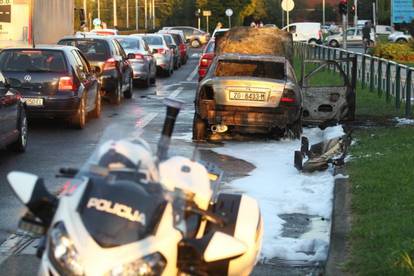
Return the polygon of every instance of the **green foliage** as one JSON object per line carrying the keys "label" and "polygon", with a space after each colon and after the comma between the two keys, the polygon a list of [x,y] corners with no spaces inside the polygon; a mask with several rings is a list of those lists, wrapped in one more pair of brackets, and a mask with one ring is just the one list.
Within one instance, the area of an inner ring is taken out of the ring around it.
{"label": "green foliage", "polygon": [[414,62],[414,47],[413,49],[414,44],[412,43],[405,44],[395,43],[378,43],[372,50],[373,55],[387,59],[389,59],[400,62]]}

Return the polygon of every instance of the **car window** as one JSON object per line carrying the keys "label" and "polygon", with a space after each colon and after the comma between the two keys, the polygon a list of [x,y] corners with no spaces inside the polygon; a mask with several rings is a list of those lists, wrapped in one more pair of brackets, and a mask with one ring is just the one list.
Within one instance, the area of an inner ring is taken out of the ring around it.
{"label": "car window", "polygon": [[257,77],[262,78],[281,79],[285,79],[285,63],[279,62],[268,61],[250,60],[220,60],[217,65],[215,69],[215,76],[222,77]]}
{"label": "car window", "polygon": [[124,50],[128,51],[132,51],[141,50],[140,44],[138,39],[130,38],[116,38],[116,39],[122,47]]}
{"label": "car window", "polygon": [[172,37],[168,35],[163,35],[164,39],[168,45],[174,44],[172,40]]}
{"label": "car window", "polygon": [[289,32],[292,33],[296,33],[296,25],[293,25],[289,26]]}
{"label": "car window", "polygon": [[203,34],[201,31],[197,30],[193,30],[193,34],[195,35],[199,35]]}
{"label": "car window", "polygon": [[172,34],[174,40],[177,45],[179,45],[183,43],[183,42],[180,35],[178,34]]}
{"label": "car window", "polygon": [[143,40],[142,42],[144,46],[144,49],[149,52],[150,52],[150,49],[147,43]]}
{"label": "car window", "polygon": [[79,57],[82,64],[85,69],[85,72],[89,73],[90,71],[90,67],[89,63],[85,57],[84,57],[80,51],[76,51],[76,52]]}
{"label": "car window", "polygon": [[362,36],[362,31],[363,30],[359,29],[357,31],[357,36]]}
{"label": "car window", "polygon": [[209,42],[206,48],[205,53],[210,53],[214,52],[215,48],[215,43],[213,42]]}
{"label": "car window", "polygon": [[58,44],[63,45],[68,45],[72,46],[77,47],[88,60],[95,61],[104,61],[108,59],[110,55],[108,44],[104,40],[94,39],[69,39],[65,40],[58,41]]}
{"label": "car window", "polygon": [[355,32],[356,31],[352,29],[347,31],[347,36],[353,36]]}
{"label": "car window", "polygon": [[19,72],[43,72],[64,73],[68,72],[65,57],[62,51],[52,50],[29,50],[23,49],[25,50],[6,50],[0,53],[0,71]]}
{"label": "car window", "polygon": [[153,45],[163,45],[163,42],[161,37],[159,36],[144,36],[143,38],[147,43],[147,44],[152,46]]}

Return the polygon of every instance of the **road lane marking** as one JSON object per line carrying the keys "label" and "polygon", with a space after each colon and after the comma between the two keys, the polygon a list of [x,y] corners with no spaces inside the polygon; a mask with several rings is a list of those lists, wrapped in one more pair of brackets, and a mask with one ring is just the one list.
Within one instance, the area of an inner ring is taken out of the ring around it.
{"label": "road lane marking", "polygon": [[190,80],[194,79],[195,76],[198,72],[198,65],[187,78],[186,81],[192,81]]}
{"label": "road lane marking", "polygon": [[137,121],[136,126],[138,128],[143,128],[149,124],[158,114],[157,112],[153,112],[149,113],[144,116]]}
{"label": "road lane marking", "polygon": [[178,95],[182,92],[184,88],[182,87],[180,87],[178,88],[172,92],[169,96],[169,98],[174,98],[178,97]]}

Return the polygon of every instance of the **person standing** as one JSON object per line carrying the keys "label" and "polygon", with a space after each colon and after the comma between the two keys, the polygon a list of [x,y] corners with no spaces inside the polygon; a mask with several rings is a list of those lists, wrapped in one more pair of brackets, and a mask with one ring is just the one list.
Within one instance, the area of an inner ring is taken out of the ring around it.
{"label": "person standing", "polygon": [[365,22],[365,24],[363,28],[362,29],[362,35],[363,41],[364,53],[368,52],[367,51],[367,49],[370,45],[371,41],[371,27],[369,23],[370,22]]}

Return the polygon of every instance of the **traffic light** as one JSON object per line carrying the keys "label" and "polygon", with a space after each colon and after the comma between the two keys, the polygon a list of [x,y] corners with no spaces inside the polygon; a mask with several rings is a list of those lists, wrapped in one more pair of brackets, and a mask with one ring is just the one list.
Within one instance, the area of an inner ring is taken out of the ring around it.
{"label": "traffic light", "polygon": [[348,11],[348,5],[347,0],[341,0],[339,4],[339,13],[342,15],[347,15]]}
{"label": "traffic light", "polygon": [[356,10],[355,5],[354,3],[351,7],[351,11],[350,12],[352,16],[355,16],[355,12]]}

